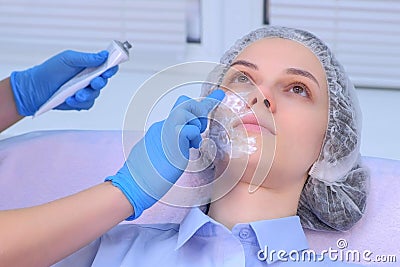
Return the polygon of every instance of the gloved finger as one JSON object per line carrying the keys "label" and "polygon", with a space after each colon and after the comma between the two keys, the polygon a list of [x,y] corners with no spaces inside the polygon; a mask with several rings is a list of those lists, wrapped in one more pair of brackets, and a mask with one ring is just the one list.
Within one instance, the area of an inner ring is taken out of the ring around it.
{"label": "gloved finger", "polygon": [[191,101],[194,100],[189,97],[184,95],[183,95],[179,97],[175,103],[172,109],[173,110],[177,107],[183,105],[183,104],[189,102],[187,101]]}
{"label": "gloved finger", "polygon": [[201,123],[198,117],[193,114],[194,113],[189,112],[187,106],[193,103],[193,104],[198,103],[198,102],[184,95],[179,97],[177,101],[175,103],[169,116],[166,120],[170,120],[174,121],[176,125],[184,125],[188,124],[193,125],[201,129]]}
{"label": "gloved finger", "polygon": [[81,102],[92,101],[98,97],[101,91],[92,89],[89,87],[85,87],[87,88],[80,89],[80,90],[76,92],[74,96],[76,101]]}
{"label": "gloved finger", "polygon": [[201,129],[201,123],[197,117],[192,113],[186,110],[186,109],[177,108],[172,111],[165,121],[165,126],[169,126],[171,125],[175,126],[192,125],[198,127],[198,129]]}
{"label": "gloved finger", "polygon": [[214,91],[200,102],[205,108],[206,115],[214,108],[223,100],[225,96],[225,92],[223,90],[219,89],[218,89]]}
{"label": "gloved finger", "polygon": [[90,81],[90,87],[97,91],[98,91],[106,86],[107,82],[107,79],[104,78],[100,76],[97,77]]}
{"label": "gloved finger", "polygon": [[[171,112],[170,116],[164,121],[161,132],[162,139],[164,144],[169,148],[164,151],[167,157],[175,166],[179,166],[184,162],[182,157],[179,161],[180,156],[178,155],[183,155],[186,160],[189,156],[189,150],[191,146],[191,140],[195,138],[193,137],[194,133],[200,133],[200,129],[201,125],[197,117],[193,114],[184,109],[177,108]],[[192,129],[191,131],[187,130],[182,130],[187,128]],[[180,169],[184,168],[182,165]],[[198,130],[194,130],[195,127]]]}
{"label": "gloved finger", "polygon": [[119,66],[117,65],[107,70],[102,74],[101,73],[101,77],[105,78],[106,79],[110,78],[114,75],[116,74],[119,69]]}
{"label": "gloved finger", "polygon": [[218,89],[214,91],[208,96],[201,101],[199,102],[195,102],[191,105],[188,107],[190,107],[190,111],[198,117],[201,124],[200,132],[204,132],[207,127],[208,119],[208,115],[210,112],[212,110],[222,101],[225,96],[225,95],[224,91]]}
{"label": "gloved finger", "polygon": [[189,142],[189,147],[198,148],[202,139],[201,140],[200,130],[197,126],[191,125],[184,125],[181,130],[180,135],[186,138]]}
{"label": "gloved finger", "polygon": [[65,102],[56,108],[58,109],[71,110],[73,109],[76,110],[87,110],[91,108],[94,104],[94,100],[82,102],[76,100],[75,96],[68,97]]}
{"label": "gloved finger", "polygon": [[[225,96],[224,91],[220,90],[215,90],[208,96],[199,102],[186,96],[180,96],[174,105],[173,110],[178,110],[178,108],[182,110],[186,110],[195,115],[190,117],[195,117],[199,119],[194,121],[198,127],[197,121],[200,122],[200,132],[204,132],[207,127],[208,119],[207,117],[209,112],[222,101]],[[186,124],[190,121],[183,122],[182,120],[179,120],[180,124]],[[190,124],[194,125],[193,123]]]}
{"label": "gloved finger", "polygon": [[62,56],[62,60],[68,65],[74,67],[84,67],[82,68],[90,67],[94,67],[99,66],[105,62],[108,56],[108,51],[104,50],[98,53],[88,53],[80,52],[69,50],[63,52]]}

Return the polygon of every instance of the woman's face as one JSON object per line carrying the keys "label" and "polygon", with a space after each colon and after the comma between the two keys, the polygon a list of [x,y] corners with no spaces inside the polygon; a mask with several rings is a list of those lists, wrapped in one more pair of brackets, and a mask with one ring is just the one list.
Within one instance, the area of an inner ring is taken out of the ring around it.
{"label": "woman's face", "polygon": [[[274,153],[274,146],[276,147],[275,154],[269,174],[263,182],[261,186],[275,188],[298,182],[304,183],[308,170],[317,159],[319,155],[327,127],[328,113],[328,92],[325,72],[319,60],[308,48],[297,42],[280,38],[264,38],[253,43],[244,49],[237,57],[232,64],[232,68],[240,72],[239,76],[229,81],[229,86],[240,88],[251,87],[251,82],[258,88],[258,92],[254,92],[248,96],[247,102],[253,111],[258,121],[256,124],[250,116],[243,118],[244,127],[249,136],[255,136],[257,141],[257,152],[251,155],[245,172],[252,172],[261,166],[270,166]],[[264,102],[264,98],[268,100],[270,104],[269,110]],[[250,179],[249,175],[245,173],[244,179]],[[261,165],[257,167],[259,161]]]}

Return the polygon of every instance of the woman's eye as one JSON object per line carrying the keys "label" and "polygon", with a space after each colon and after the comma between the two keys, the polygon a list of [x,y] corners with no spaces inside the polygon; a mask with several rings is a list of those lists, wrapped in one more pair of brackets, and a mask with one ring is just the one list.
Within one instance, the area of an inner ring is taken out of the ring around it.
{"label": "woman's eye", "polygon": [[294,87],[293,85],[289,91],[304,97],[310,97],[309,93],[308,93],[307,89],[299,85],[295,85]]}
{"label": "woman's eye", "polygon": [[239,75],[237,78],[237,81],[240,83],[246,83],[250,81],[250,80],[246,75],[242,74],[243,75]]}
{"label": "woman's eye", "polygon": [[235,83],[251,83],[251,80],[246,74],[242,73],[238,73],[233,77],[232,82]]}

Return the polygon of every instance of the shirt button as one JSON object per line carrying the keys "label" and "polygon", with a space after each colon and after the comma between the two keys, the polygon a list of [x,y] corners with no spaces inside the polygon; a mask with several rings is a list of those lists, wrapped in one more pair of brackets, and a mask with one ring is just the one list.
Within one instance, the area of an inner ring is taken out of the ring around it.
{"label": "shirt button", "polygon": [[242,239],[247,239],[249,237],[250,233],[248,229],[241,229],[239,232],[239,237]]}

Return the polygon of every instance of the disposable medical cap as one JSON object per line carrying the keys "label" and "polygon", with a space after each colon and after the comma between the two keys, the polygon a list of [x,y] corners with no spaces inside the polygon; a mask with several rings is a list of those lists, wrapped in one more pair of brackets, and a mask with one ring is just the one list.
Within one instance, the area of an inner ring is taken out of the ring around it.
{"label": "disposable medical cap", "polygon": [[343,68],[326,44],[314,35],[303,30],[276,26],[268,26],[251,32],[240,39],[222,56],[221,63],[228,67],[243,49],[252,43],[262,38],[275,37],[292,40],[300,43],[311,50],[321,62],[326,74],[328,87],[329,105],[327,130],[321,151],[318,159],[309,170],[309,176],[304,186],[300,199],[298,211],[303,227],[316,230],[348,230],[361,218],[365,211],[367,191],[369,180],[369,172],[362,165],[360,161],[361,113],[354,87]]}

